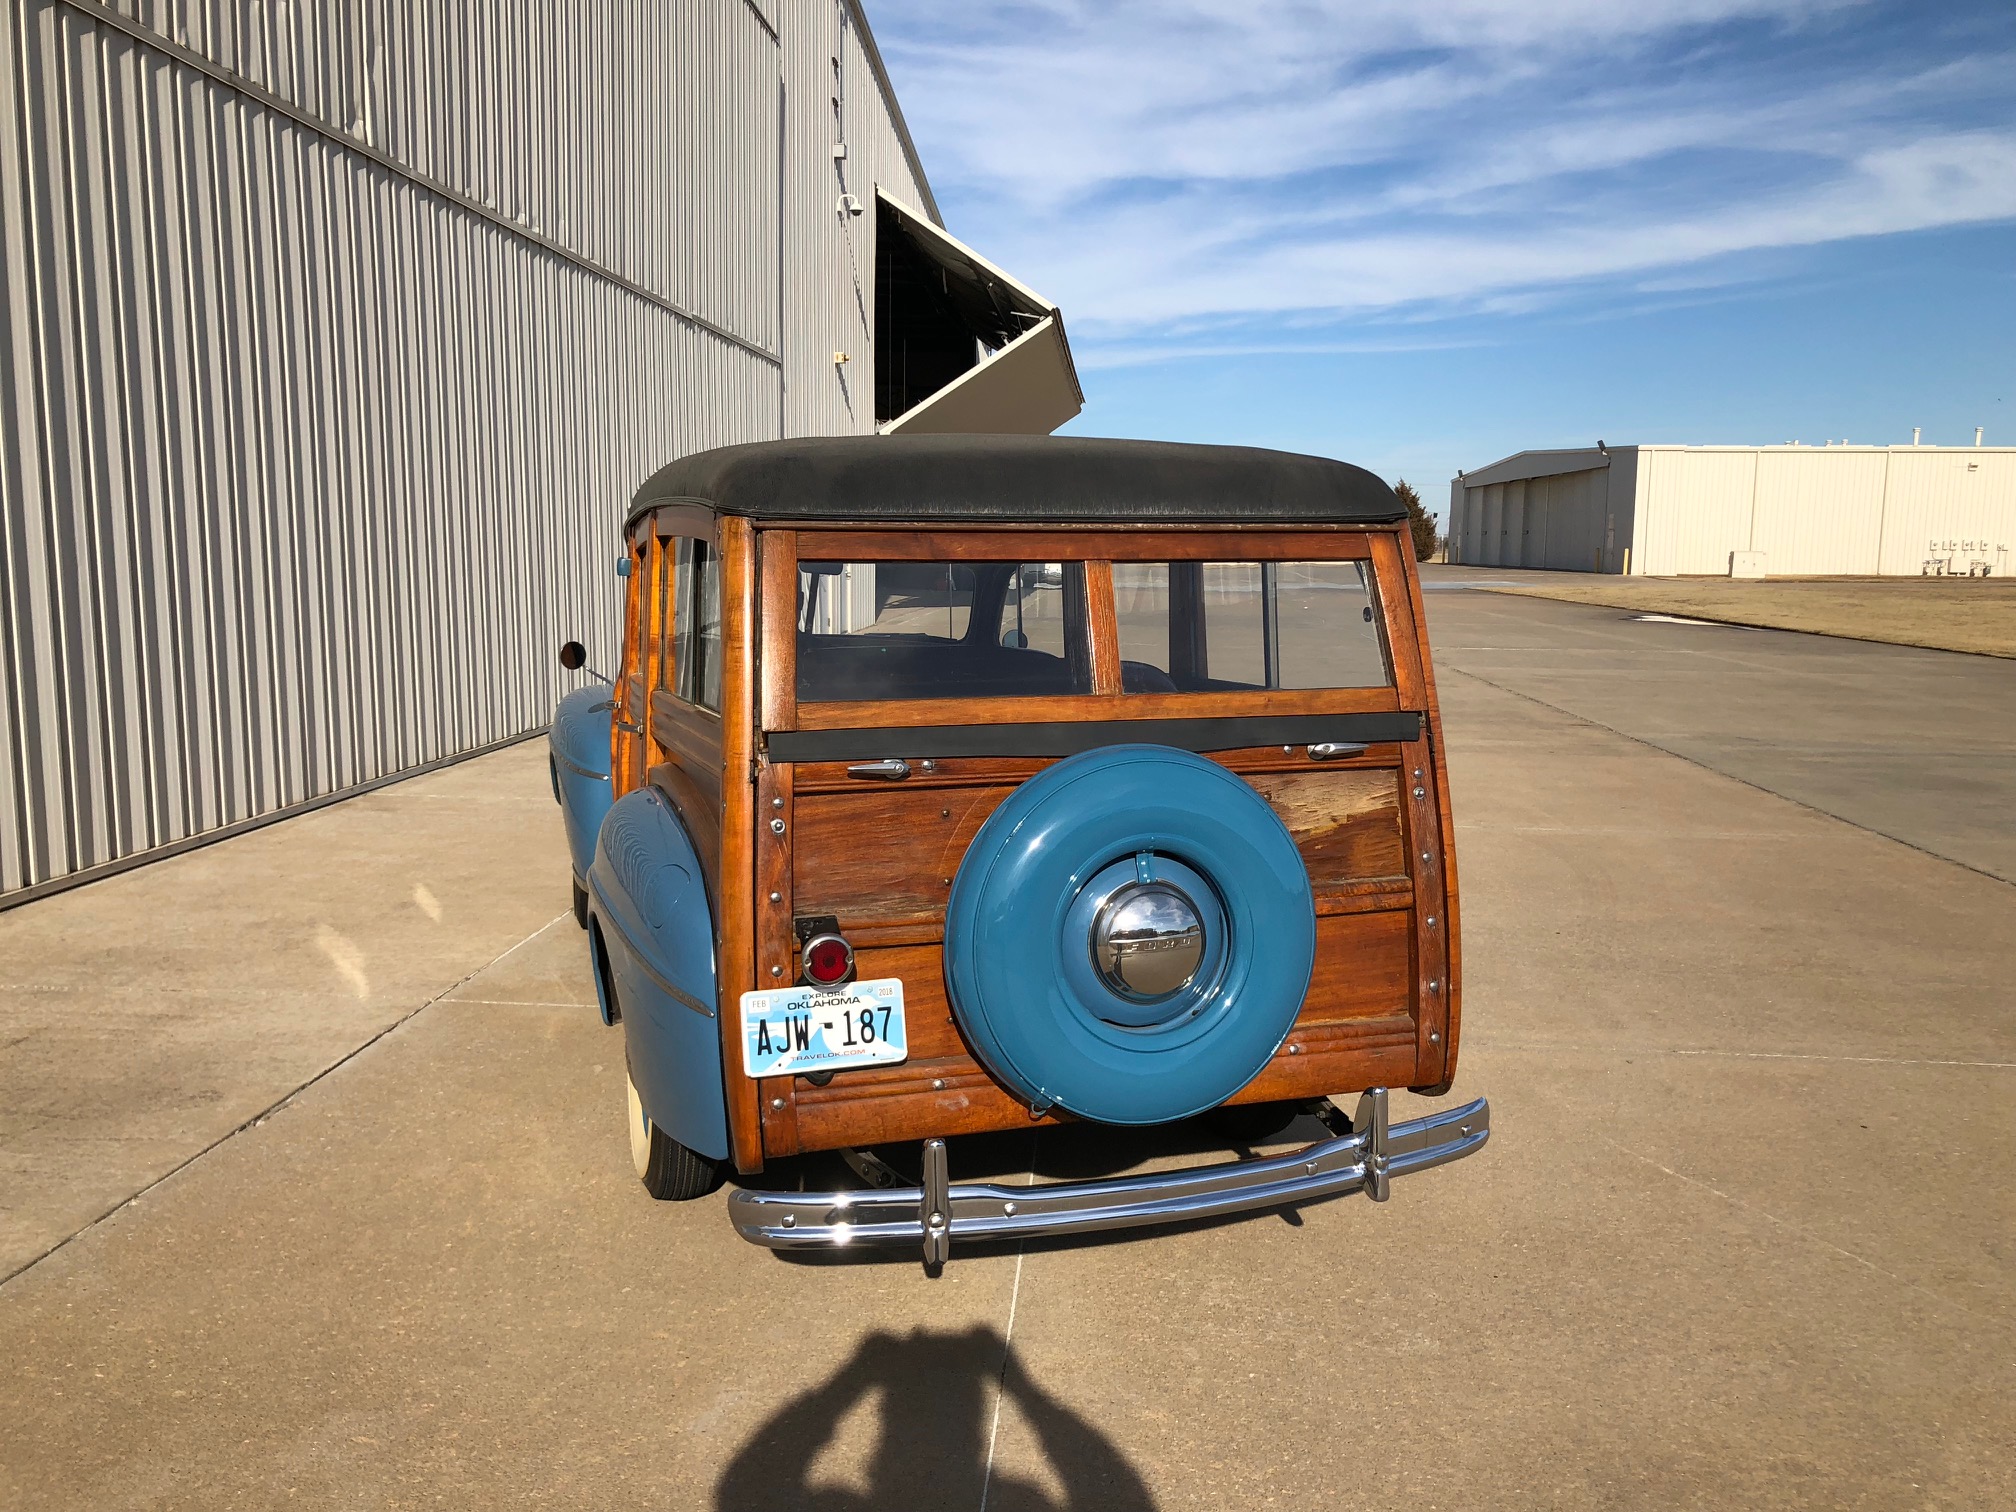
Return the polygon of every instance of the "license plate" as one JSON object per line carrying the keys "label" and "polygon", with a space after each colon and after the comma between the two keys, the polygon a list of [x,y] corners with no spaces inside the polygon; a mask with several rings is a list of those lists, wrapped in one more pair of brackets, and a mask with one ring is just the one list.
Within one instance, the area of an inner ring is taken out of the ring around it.
{"label": "license plate", "polygon": [[901,979],[879,979],[828,989],[809,986],[746,992],[741,997],[743,1059],[746,1072],[751,1078],[816,1073],[861,1066],[902,1062],[908,1055]]}

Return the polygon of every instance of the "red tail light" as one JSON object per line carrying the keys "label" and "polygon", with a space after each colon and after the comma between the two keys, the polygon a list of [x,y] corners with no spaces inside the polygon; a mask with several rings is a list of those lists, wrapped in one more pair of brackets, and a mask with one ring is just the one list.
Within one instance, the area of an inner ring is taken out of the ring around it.
{"label": "red tail light", "polygon": [[802,962],[805,977],[812,984],[823,987],[837,985],[845,981],[854,972],[853,948],[838,934],[815,935],[807,941],[803,949]]}

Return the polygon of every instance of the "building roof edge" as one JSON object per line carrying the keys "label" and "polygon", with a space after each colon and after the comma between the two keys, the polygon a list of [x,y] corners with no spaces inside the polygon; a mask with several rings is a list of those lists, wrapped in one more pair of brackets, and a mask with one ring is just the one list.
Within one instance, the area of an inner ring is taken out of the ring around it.
{"label": "building roof edge", "polygon": [[845,0],[847,11],[859,35],[867,61],[879,87],[907,162],[921,195],[924,210],[937,225],[944,227],[944,221],[885,65],[861,0]]}

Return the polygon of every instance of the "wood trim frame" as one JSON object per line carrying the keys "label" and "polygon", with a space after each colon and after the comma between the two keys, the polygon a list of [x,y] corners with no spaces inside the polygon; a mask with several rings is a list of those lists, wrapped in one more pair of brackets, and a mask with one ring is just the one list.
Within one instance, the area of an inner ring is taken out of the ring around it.
{"label": "wood trim frame", "polygon": [[756,1084],[741,1073],[740,999],[757,984],[755,900],[760,879],[755,852],[757,755],[755,750],[759,692],[755,662],[758,630],[756,532],[747,520],[724,516],[720,522],[723,633],[721,886],[717,895],[717,993],[731,1157],[739,1172],[754,1173],[763,1169],[760,1092]]}
{"label": "wood trim frame", "polygon": [[1092,642],[1092,691],[1094,696],[1111,697],[1122,692],[1122,676],[1114,582],[1111,560],[1099,559],[1086,562],[1084,570],[1088,627]]}
{"label": "wood trim frame", "polygon": [[[996,723],[1072,722],[1401,712],[1407,706],[1393,687],[1365,689],[1257,690],[1249,692],[1124,694],[1119,692],[1033,697],[810,703],[797,705],[795,726],[766,726],[807,730],[910,727]],[[1116,648],[1114,675],[1118,673]]]}
{"label": "wood trim frame", "polygon": [[[1443,1095],[1452,1088],[1457,1069],[1461,1026],[1462,986],[1457,861],[1445,745],[1428,636],[1425,601],[1409,535],[1403,530],[1394,534],[1391,550],[1398,579],[1405,587],[1405,607],[1417,656],[1425,724],[1423,769],[1430,787],[1431,814],[1423,816],[1423,829],[1432,829],[1440,843],[1433,848],[1440,865],[1441,920],[1432,930],[1425,925],[1427,915],[1416,909],[1417,930],[1429,941],[1422,962],[1424,971],[1439,966],[1442,984],[1440,1016],[1443,1039],[1440,1045],[1425,1044],[1419,1072],[1423,1079],[1409,1089],[1427,1095]],[[1425,1005],[1420,1017],[1424,1022],[1430,1015]]]}
{"label": "wood trim frame", "polygon": [[1456,1013],[1451,950],[1454,890],[1452,836],[1445,819],[1446,783],[1433,754],[1439,733],[1425,654],[1425,617],[1409,538],[1398,531],[1376,542],[1374,561],[1382,588],[1380,597],[1396,685],[1411,707],[1428,711],[1421,739],[1403,748],[1402,789],[1410,875],[1414,881],[1413,940],[1417,1042],[1414,1087],[1432,1088],[1449,1080]]}

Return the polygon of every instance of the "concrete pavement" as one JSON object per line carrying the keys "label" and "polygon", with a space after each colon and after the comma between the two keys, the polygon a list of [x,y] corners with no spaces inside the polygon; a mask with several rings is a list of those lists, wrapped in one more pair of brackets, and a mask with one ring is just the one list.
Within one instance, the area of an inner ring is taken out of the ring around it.
{"label": "concrete pavement", "polygon": [[[564,918],[564,862],[542,770],[515,751],[458,770],[514,806],[508,846],[485,825],[428,841],[456,853],[474,970],[451,952],[400,1001],[427,1003],[252,1127],[232,1136],[0,1288],[0,1506],[1163,1507],[1988,1507],[2016,1501],[2009,1423],[2016,1232],[2016,1035],[2005,985],[2016,921],[2010,884],[1936,855],[1938,801],[1891,798],[1910,845],[1767,789],[1805,742],[1835,729],[1842,684],[1764,646],[1690,675],[1729,684],[1721,707],[1770,709],[1777,754],[1731,740],[1683,759],[1632,734],[1689,739],[1719,707],[1673,676],[1621,693],[1667,626],[1548,621],[1571,607],[1440,591],[1430,598],[1455,774],[1467,981],[1461,1094],[1493,1097],[1495,1140],[1477,1159],[1402,1182],[1383,1208],[1358,1199],[1126,1242],[960,1254],[934,1283],[913,1262],[792,1264],[741,1245],[715,1198],[655,1205],[630,1175],[621,1119],[621,1035],[594,1022],[578,931]],[[954,1175],[1070,1168],[1098,1130],[955,1146]],[[278,849],[235,867],[248,895],[318,887],[312,850]],[[347,885],[384,900],[410,893],[410,855],[358,845]],[[60,939],[81,948],[123,916],[126,898],[73,893]],[[391,909],[340,921],[370,961],[411,922]],[[1874,763],[1835,805],[1862,819],[1887,780]],[[62,1107],[64,1061],[42,1060],[43,1097]],[[153,985],[200,964],[170,958]]]}

